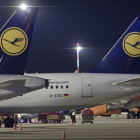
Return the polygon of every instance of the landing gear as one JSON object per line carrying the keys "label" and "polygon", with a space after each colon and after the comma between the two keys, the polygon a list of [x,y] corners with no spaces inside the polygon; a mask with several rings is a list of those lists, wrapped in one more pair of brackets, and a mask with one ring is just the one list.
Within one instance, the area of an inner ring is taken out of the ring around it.
{"label": "landing gear", "polygon": [[14,119],[10,118],[6,118],[4,121],[5,125],[5,127],[13,127],[14,123]]}
{"label": "landing gear", "polygon": [[137,113],[137,119],[140,119],[140,111],[138,112]]}
{"label": "landing gear", "polygon": [[127,115],[127,118],[130,119],[133,117],[134,119],[136,116],[135,112],[131,111],[129,111]]}

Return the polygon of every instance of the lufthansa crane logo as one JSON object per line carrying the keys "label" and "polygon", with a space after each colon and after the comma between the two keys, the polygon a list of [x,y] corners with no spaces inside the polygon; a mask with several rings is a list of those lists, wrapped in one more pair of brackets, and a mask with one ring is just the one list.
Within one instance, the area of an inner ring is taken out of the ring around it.
{"label": "lufthansa crane logo", "polygon": [[28,43],[28,38],[26,34],[22,29],[15,27],[11,27],[5,30],[4,31],[1,35],[0,40],[0,45],[2,50],[7,54],[12,56],[16,56],[21,54],[26,50]]}
{"label": "lufthansa crane logo", "polygon": [[123,41],[123,48],[126,54],[132,57],[140,57],[140,32],[132,32],[127,35],[126,36]]}

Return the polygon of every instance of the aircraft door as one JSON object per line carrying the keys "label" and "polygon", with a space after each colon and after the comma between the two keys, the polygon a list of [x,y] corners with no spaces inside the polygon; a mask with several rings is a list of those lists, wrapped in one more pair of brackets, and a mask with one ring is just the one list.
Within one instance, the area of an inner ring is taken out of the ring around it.
{"label": "aircraft door", "polygon": [[87,76],[88,77],[83,77],[82,82],[82,86],[83,88],[82,93],[82,97],[93,97],[92,92],[92,78]]}

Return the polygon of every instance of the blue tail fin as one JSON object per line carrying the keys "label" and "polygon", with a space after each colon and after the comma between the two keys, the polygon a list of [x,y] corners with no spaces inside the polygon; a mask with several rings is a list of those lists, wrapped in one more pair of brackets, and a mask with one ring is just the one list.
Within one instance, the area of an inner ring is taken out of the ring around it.
{"label": "blue tail fin", "polygon": [[140,74],[140,16],[138,17],[137,17],[125,32],[116,43],[108,53],[99,64],[92,72],[99,73],[119,73]]}
{"label": "blue tail fin", "polygon": [[7,22],[2,28],[0,31],[0,47],[1,45],[0,54],[0,74],[16,74],[23,75],[25,70],[26,63],[29,51],[31,44],[32,37],[35,23],[38,11],[38,8],[29,8],[25,10],[19,9],[15,12]]}

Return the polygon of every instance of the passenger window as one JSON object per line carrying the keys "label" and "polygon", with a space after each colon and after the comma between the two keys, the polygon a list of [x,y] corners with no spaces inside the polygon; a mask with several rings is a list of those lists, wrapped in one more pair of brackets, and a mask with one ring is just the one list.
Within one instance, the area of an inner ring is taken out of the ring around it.
{"label": "passenger window", "polygon": [[63,89],[63,85],[61,85],[61,89]]}
{"label": "passenger window", "polygon": [[56,89],[58,89],[58,86],[56,86]]}
{"label": "passenger window", "polygon": [[53,86],[51,86],[51,89],[53,89]]}
{"label": "passenger window", "polygon": [[67,84],[66,86],[67,90],[69,87]]}

